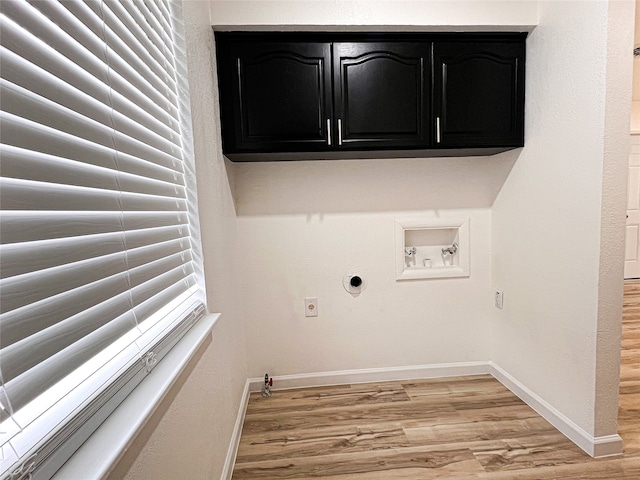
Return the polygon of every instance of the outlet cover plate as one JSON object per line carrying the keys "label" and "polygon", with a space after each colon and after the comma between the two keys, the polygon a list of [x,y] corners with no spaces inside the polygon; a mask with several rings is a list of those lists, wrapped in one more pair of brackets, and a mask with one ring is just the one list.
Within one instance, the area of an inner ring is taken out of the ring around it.
{"label": "outlet cover plate", "polygon": [[503,291],[499,290],[495,290],[494,295],[494,306],[499,309],[503,309],[503,304],[504,296]]}
{"label": "outlet cover plate", "polygon": [[305,298],[305,316],[308,317],[317,317],[318,315],[318,301],[317,297],[309,297]]}

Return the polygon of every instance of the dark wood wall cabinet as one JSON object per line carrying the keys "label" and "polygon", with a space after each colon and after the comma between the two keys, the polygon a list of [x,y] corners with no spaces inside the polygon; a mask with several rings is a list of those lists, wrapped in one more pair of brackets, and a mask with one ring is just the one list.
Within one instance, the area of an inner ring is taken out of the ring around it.
{"label": "dark wood wall cabinet", "polygon": [[243,161],[488,155],[524,146],[524,86],[526,33],[456,34],[272,33],[216,32],[216,39],[223,150],[231,161]]}

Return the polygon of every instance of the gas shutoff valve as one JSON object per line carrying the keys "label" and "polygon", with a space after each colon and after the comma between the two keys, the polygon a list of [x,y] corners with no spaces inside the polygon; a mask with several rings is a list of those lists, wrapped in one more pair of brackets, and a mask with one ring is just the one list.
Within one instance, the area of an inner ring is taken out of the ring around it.
{"label": "gas shutoff valve", "polygon": [[268,398],[272,395],[271,388],[273,384],[273,379],[269,377],[268,373],[266,373],[264,379],[264,383],[262,389],[262,395],[264,398]]}

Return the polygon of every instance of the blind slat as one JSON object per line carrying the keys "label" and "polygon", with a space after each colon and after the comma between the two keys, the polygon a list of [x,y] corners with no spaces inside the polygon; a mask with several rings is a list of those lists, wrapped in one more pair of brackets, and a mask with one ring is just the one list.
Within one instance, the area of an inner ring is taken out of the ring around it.
{"label": "blind slat", "polygon": [[136,306],[134,309],[139,323],[142,323],[154,313],[171,298],[181,293],[188,291],[191,287],[195,286],[197,282],[194,276],[185,277],[181,277],[174,272],[170,272],[153,281],[153,285],[145,285],[145,288],[139,288],[136,292],[135,300]]}
{"label": "blind slat", "polygon": [[116,211],[121,209],[130,210],[186,211],[187,207],[184,199],[126,192],[117,192],[120,196],[115,196],[113,191],[66,185],[62,185],[9,178],[1,178],[0,183],[0,200],[5,210],[36,210],[40,209],[53,210],[74,210],[78,208],[94,211]]}
{"label": "blind slat", "polygon": [[113,125],[118,125],[122,129],[126,130],[126,125],[115,115],[112,120],[109,115],[99,116],[97,111],[93,115],[101,120],[94,120],[43,97],[38,96],[24,88],[0,78],[1,99],[3,111],[62,132],[108,147],[113,148],[115,142],[124,153],[145,158],[163,159],[168,166],[176,167],[180,166],[179,152],[174,144],[166,141],[155,141],[158,139],[137,132],[146,142],[125,134],[109,125],[113,119]]}
{"label": "blind slat", "polygon": [[[152,28],[147,19],[142,13],[135,2],[106,1],[109,6],[125,24],[130,25],[136,24],[140,30],[144,32],[148,42],[150,42],[155,46],[151,50],[156,61],[172,76],[176,68],[172,68],[173,60],[169,55],[167,45],[165,42],[165,35],[160,35],[156,30]],[[136,37],[142,37],[142,35],[136,35]]]}
{"label": "blind slat", "polygon": [[28,180],[34,182],[40,182],[78,186],[118,191],[120,186],[118,173],[114,156],[113,169],[92,166],[62,158],[30,151],[9,146],[4,146],[2,150],[2,177],[20,180]]}
{"label": "blind slat", "polygon": [[[179,124],[176,111],[163,109],[159,104],[163,102],[162,97],[150,97],[131,83],[137,81],[138,74],[125,64],[122,68],[129,69],[129,79],[111,70],[105,51],[104,42],[100,40],[101,31],[93,32],[95,39],[102,44],[97,47],[91,45],[89,50],[44,20],[32,17],[29,12],[36,11],[19,1],[0,2],[0,10],[12,20],[4,22],[2,34],[3,45],[28,61],[84,92],[101,101],[108,103],[110,94],[114,108],[124,113],[135,104],[141,112],[147,112],[157,121],[178,132]],[[66,7],[86,13],[86,6],[80,2],[70,2]],[[118,63],[118,59],[111,58],[109,61]],[[36,34],[29,33],[29,26]]]}
{"label": "blind slat", "polygon": [[160,243],[182,239],[190,240],[190,232],[188,224],[179,224],[168,227],[155,227],[147,229],[141,229],[134,231],[129,231],[125,232],[126,243],[127,247],[133,249],[153,244]]}
{"label": "blind slat", "polygon": [[143,95],[166,108],[175,118],[178,113],[175,103],[176,98],[175,91],[170,91],[165,84],[152,74],[133,52],[129,52],[125,43],[111,27],[113,23],[113,17],[108,16],[112,13],[99,2],[91,2],[87,4],[96,16],[100,16],[105,21],[103,30],[106,36],[107,54],[107,63],[112,67],[114,72],[126,79]]}
{"label": "blind slat", "polygon": [[[159,130],[160,126],[165,126],[160,121],[148,114],[145,110],[138,108],[133,108],[125,100],[120,94],[112,96],[113,107],[116,111],[135,119],[141,124],[149,126],[149,120],[159,123],[154,130],[159,133],[166,131],[166,135],[172,139],[174,143],[178,142],[180,137],[178,125],[173,118],[168,124],[173,126],[170,131],[163,130]],[[79,2],[65,4],[69,10],[59,6],[60,16],[76,18],[82,18],[85,22],[95,20],[93,23],[96,31],[100,32],[101,25],[93,12],[85,5]],[[38,8],[42,9],[50,6],[51,4],[58,5],[56,2],[38,2]],[[88,31],[90,36],[96,36],[89,27],[77,21],[73,23],[74,28],[78,22]],[[80,29],[76,28],[64,29],[73,36]],[[103,44],[101,40],[99,47],[103,49]],[[71,11],[75,12],[76,17],[74,17]],[[161,111],[163,116],[166,112]],[[85,12],[84,16],[81,12]]]}
{"label": "blind slat", "polygon": [[71,68],[71,72],[60,78],[72,80],[67,83],[73,84],[78,81],[86,81],[94,76],[94,81],[88,83],[87,87],[96,91],[107,91],[103,88],[108,86],[108,71],[104,49],[96,48],[89,52],[86,46],[91,44],[80,44],[67,36],[37,10],[25,2],[15,1],[4,2],[0,3],[0,13],[4,14],[9,21],[3,21],[2,44],[24,58],[38,65],[52,67],[54,75],[61,68]]}
{"label": "blind slat", "polygon": [[42,270],[62,265],[67,265],[80,261],[125,251],[125,238],[122,232],[99,235],[99,239],[94,236],[82,237],[75,237],[63,242],[57,239],[37,242],[4,245],[0,246],[0,255],[2,262],[0,269],[0,278],[6,278]]}
{"label": "blind slat", "polygon": [[[96,330],[112,322],[112,317],[103,313],[102,315],[94,315],[89,322],[89,317],[80,315],[55,324],[47,329],[40,330],[34,334],[2,349],[3,360],[1,368],[6,385],[11,385],[11,381],[47,359],[54,356],[74,343],[80,340]],[[135,316],[130,313],[125,299],[119,302],[127,308],[117,308],[116,311],[122,312],[124,317],[129,318],[127,331],[135,327]]]}
{"label": "blind slat", "polygon": [[0,178],[0,201],[4,210],[75,210],[79,208],[91,211],[119,211],[121,207],[120,196],[114,195],[112,191],[60,185],[9,178]]}
{"label": "blind slat", "polygon": [[[104,317],[106,311],[115,316],[120,308],[127,309],[133,307],[128,293],[129,289],[128,277],[126,272],[91,284],[86,285],[60,296],[47,298],[42,301],[29,305],[22,309],[13,310],[0,316],[0,326],[3,331],[0,341],[0,347],[7,346],[29,336],[34,334],[41,329],[45,329],[76,315],[83,315],[90,318],[94,315]],[[122,298],[129,299],[127,304],[122,303]]]}
{"label": "blind slat", "polygon": [[174,168],[151,162],[150,159],[145,159],[120,152],[116,154],[112,148],[94,143],[21,118],[5,112],[0,112],[0,138],[3,144],[1,148],[5,149],[7,145],[25,150],[67,159],[111,169],[117,169],[123,172],[148,177],[175,184],[184,185],[184,180],[181,165],[175,165],[175,161],[170,162]]}
{"label": "blind slat", "polygon": [[[133,312],[128,312],[122,316],[112,320],[90,334],[71,344],[65,349],[39,363],[19,376],[6,383],[5,388],[15,410],[19,410],[40,393],[53,385],[92,357],[98,351],[112,343],[128,331],[136,327]],[[6,368],[3,360],[2,371]]]}
{"label": "blind slat", "polygon": [[0,279],[50,268],[59,265],[64,265],[88,259],[122,251],[127,247],[133,249],[158,244],[164,244],[182,239],[188,238],[189,229],[176,226],[133,232],[117,232],[95,236],[70,237],[63,241],[59,239],[4,245],[0,246],[0,257],[2,261],[0,268]]}
{"label": "blind slat", "polygon": [[136,292],[141,291],[136,287],[147,284],[147,289],[152,288],[154,281],[158,281],[166,275],[176,276],[174,278],[181,278],[193,274],[193,268],[190,263],[191,257],[189,252],[172,255],[155,261],[151,258],[151,263],[144,263],[134,268],[129,271],[131,284],[133,295],[133,301],[134,305],[138,303],[136,300]]}
{"label": "blind slat", "polygon": [[0,280],[0,289],[2,289],[2,305],[0,305],[0,312],[4,313],[48,298],[118,274],[127,270],[127,258],[124,251],[76,263],[71,266],[62,265],[58,267]]}
{"label": "blind slat", "polygon": [[[165,49],[170,51],[173,47],[172,34],[172,29],[167,17],[166,19],[162,12],[167,10],[164,2],[145,1],[135,3],[136,7],[141,11],[149,23],[153,25],[153,29],[160,38],[164,45]],[[159,8],[160,4],[163,8]]]}
{"label": "blind slat", "polygon": [[4,177],[17,179],[85,187],[107,190],[121,190],[131,193],[139,193],[180,198],[184,198],[184,186],[142,176],[118,172],[115,165],[114,170],[30,151],[9,146],[5,146],[2,151],[2,173]]}
{"label": "blind slat", "polygon": [[114,127],[122,133],[141,141],[149,143],[166,152],[179,147],[179,138],[177,134],[165,126],[153,121],[152,117],[145,117],[141,115],[135,115],[132,119],[132,114],[141,111],[131,109],[124,114],[111,108],[108,94],[102,99],[96,98],[81,90],[65,82],[34,64],[26,61],[10,50],[3,47],[0,51],[3,61],[3,67],[0,71],[0,76],[12,84],[18,84],[23,88],[34,94],[47,99],[108,127]]}
{"label": "blind slat", "polygon": [[0,220],[0,229],[2,244],[37,241],[41,240],[107,233],[124,230],[130,231],[176,226],[187,227],[188,223],[187,213],[181,212],[85,212],[80,211],[68,212],[34,211],[29,212],[15,211],[3,211]]}
{"label": "blind slat", "polygon": [[[191,259],[190,248],[191,248],[189,240],[184,238],[180,238],[172,241],[151,244],[136,248],[129,249],[129,254],[127,260],[128,266],[131,272],[138,267],[149,264],[160,260],[165,261],[176,258],[175,265],[190,263]],[[157,265],[154,263],[153,267],[156,273],[160,272]],[[181,263],[177,262],[179,258]]]}
{"label": "blind slat", "polygon": [[[113,48],[125,61],[132,61],[131,65],[139,71],[145,73],[144,77],[160,91],[167,88],[174,92],[176,88],[171,69],[166,67],[166,58],[154,40],[155,32],[149,29],[144,30],[145,25],[138,22],[139,18],[134,18],[122,7],[121,2],[105,2],[106,7],[104,10],[106,23],[117,35],[117,42],[121,48]],[[163,83],[158,83],[156,79]]]}

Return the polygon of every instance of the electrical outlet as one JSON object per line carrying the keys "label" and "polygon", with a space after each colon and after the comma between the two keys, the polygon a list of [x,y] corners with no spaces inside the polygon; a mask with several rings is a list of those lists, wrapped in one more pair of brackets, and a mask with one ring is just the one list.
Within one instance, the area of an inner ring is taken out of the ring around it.
{"label": "electrical outlet", "polygon": [[309,297],[305,298],[305,316],[308,317],[317,317],[318,315],[318,301],[317,297]]}
{"label": "electrical outlet", "polygon": [[494,306],[499,309],[503,309],[503,300],[504,298],[503,291],[499,290],[495,290],[494,295]]}

